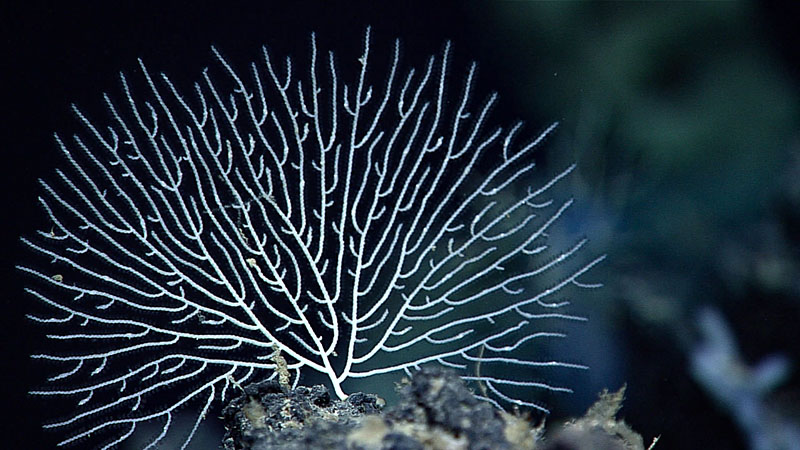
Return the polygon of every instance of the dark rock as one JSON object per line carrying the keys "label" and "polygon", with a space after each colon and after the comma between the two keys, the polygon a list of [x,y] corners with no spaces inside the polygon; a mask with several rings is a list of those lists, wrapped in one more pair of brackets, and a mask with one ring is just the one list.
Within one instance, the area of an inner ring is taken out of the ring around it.
{"label": "dark rock", "polygon": [[[409,382],[400,388],[399,392],[401,399],[400,403],[386,413],[386,419],[396,428],[413,430],[410,434],[421,442],[448,442],[457,448],[474,449],[494,449],[501,450],[513,448],[504,435],[506,422],[501,412],[488,403],[476,399],[456,374],[443,368],[426,368],[416,373]],[[448,444],[437,448],[450,448]]]}
{"label": "dark rock", "polygon": [[[500,450],[518,448],[509,443],[504,434],[507,423],[503,413],[488,404],[476,399],[457,375],[445,369],[431,369],[420,370],[400,388],[401,402],[381,415],[382,400],[373,394],[354,393],[344,401],[333,400],[324,386],[302,387],[286,392],[277,382],[264,382],[247,386],[242,396],[229,404],[222,412],[227,431],[224,443],[225,450],[312,449],[414,450],[451,448]],[[534,442],[534,434],[529,434],[530,442]]]}
{"label": "dark rock", "polygon": [[246,386],[242,395],[223,409],[223,419],[227,430],[223,443],[225,450],[310,449],[348,449],[344,438],[359,422],[360,417],[380,411],[379,400],[375,395],[360,394],[347,401],[333,401],[325,386],[302,387],[289,391],[284,390],[277,382],[262,382]]}
{"label": "dark rock", "polygon": [[571,421],[555,431],[549,442],[544,443],[541,437],[542,427],[532,427],[526,418],[507,414],[475,398],[456,374],[444,368],[425,368],[416,373],[399,388],[400,402],[382,413],[383,401],[375,395],[354,393],[344,401],[334,400],[324,386],[300,387],[291,391],[282,389],[277,382],[265,382],[247,386],[242,396],[229,404],[222,413],[227,430],[224,443],[225,450],[322,449],[345,450],[436,450],[453,449],[476,450],[591,449],[643,449],[641,437],[615,417],[621,405],[623,392],[604,394],[583,418]]}

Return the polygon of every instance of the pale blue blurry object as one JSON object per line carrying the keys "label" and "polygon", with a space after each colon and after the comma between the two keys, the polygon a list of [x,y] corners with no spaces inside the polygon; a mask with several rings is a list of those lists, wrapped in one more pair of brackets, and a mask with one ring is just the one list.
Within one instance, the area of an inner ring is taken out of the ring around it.
{"label": "pale blue blurry object", "polygon": [[769,355],[753,366],[749,366],[741,357],[732,331],[720,313],[716,309],[708,308],[701,311],[698,318],[698,324],[704,340],[696,346],[691,355],[692,373],[696,381],[723,407],[728,411],[748,438],[751,450],[800,450],[800,427],[790,419],[781,415],[769,402],[768,394],[788,378],[791,371],[791,363],[784,355]]}

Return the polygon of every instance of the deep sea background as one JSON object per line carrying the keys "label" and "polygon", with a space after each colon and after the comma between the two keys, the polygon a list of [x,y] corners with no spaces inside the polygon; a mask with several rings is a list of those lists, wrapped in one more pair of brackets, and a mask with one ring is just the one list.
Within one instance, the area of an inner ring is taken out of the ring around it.
{"label": "deep sea background", "polygon": [[[445,40],[452,40],[459,68],[474,59],[480,64],[478,98],[495,89],[501,96],[495,114],[499,122],[522,118],[536,130],[560,120],[558,135],[544,146],[542,164],[578,161],[578,174],[570,181],[578,205],[561,227],[590,237],[592,252],[609,254],[593,278],[604,280],[605,287],[584,300],[574,299],[575,310],[590,318],[587,324],[571,328],[563,352],[593,368],[561,382],[574,387],[575,395],[547,400],[554,412],[551,422],[584,411],[602,388],[629,387],[621,416],[648,441],[661,435],[657,449],[747,449],[758,432],[745,430],[735,419],[740,399],[753,399],[760,407],[765,433],[800,429],[800,53],[796,2],[373,2],[376,6],[355,2],[221,2],[214,6],[186,1],[159,2],[5,2],[0,8],[0,105],[0,227],[0,276],[2,280],[0,338],[1,447],[12,449],[49,449],[58,441],[58,433],[41,431],[40,424],[50,416],[47,401],[25,394],[49,376],[26,356],[41,348],[44,331],[23,318],[32,299],[21,291],[28,280],[12,268],[28,256],[17,238],[42,226],[44,216],[36,201],[39,177],[49,177],[61,163],[51,133],[71,134],[78,126],[68,107],[73,102],[103,118],[102,92],[119,95],[118,71],[135,72],[138,56],[154,71],[164,71],[179,85],[188,86],[213,59],[209,47],[214,44],[239,65],[249,62],[266,42],[276,55],[306,56],[309,32],[316,31],[320,45],[345,53],[359,50],[365,25],[373,26],[373,49],[386,49],[394,38],[402,38],[405,53],[417,59],[438,51]],[[739,351],[727,347],[728,365],[715,365],[717,398],[692,370],[692,358],[702,347],[704,329],[698,319],[707,310],[729,326]],[[755,392],[749,391],[772,365],[753,370],[766,356],[789,364]],[[216,448],[213,435],[204,445],[199,438],[194,448]]]}

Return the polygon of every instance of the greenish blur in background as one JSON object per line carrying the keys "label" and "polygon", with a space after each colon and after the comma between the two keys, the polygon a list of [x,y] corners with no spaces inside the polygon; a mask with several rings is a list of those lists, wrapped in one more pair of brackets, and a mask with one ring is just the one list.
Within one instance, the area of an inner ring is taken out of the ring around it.
{"label": "greenish blur in background", "polygon": [[761,376],[759,361],[776,356],[794,367],[771,380],[770,386],[755,394],[762,415],[800,433],[800,210],[800,103],[798,99],[798,45],[791,39],[799,11],[788,4],[733,2],[498,2],[469,9],[477,25],[475,44],[494,84],[501,85],[502,101],[536,124],[556,119],[562,122],[549,158],[578,161],[580,174],[572,187],[580,205],[571,225],[589,236],[596,250],[610,254],[602,276],[606,283],[602,301],[578,302],[591,321],[574,355],[591,366],[585,389],[575,389],[579,399],[603,388],[629,384],[624,414],[645,439],[665,435],[658,448],[755,448],[753,433],[737,422],[736,403],[747,395],[729,392],[728,403],[711,393],[692,372],[693,355],[704,345],[697,315],[705,308],[720,312],[735,338],[731,355],[741,373],[720,364],[721,377]]}

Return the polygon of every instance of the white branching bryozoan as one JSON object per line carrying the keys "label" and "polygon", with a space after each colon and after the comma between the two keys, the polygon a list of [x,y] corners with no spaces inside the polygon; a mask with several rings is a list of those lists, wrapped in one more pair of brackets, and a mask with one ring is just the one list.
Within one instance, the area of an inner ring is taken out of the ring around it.
{"label": "white branching bryozoan", "polygon": [[164,75],[154,75],[140,62],[143,78],[140,90],[123,75],[121,101],[104,95],[111,119],[102,126],[73,108],[85,132],[70,139],[55,136],[69,167],[56,171],[56,181],[44,181],[40,200],[48,219],[47,228],[22,241],[44,259],[18,267],[36,280],[27,290],[47,312],[29,316],[46,327],[53,351],[33,356],[62,367],[36,395],[74,401],[71,415],[45,426],[70,431],[61,444],[103,439],[98,447],[113,448],[144,425],[161,424],[150,446],[163,442],[180,408],[198,404],[196,420],[183,438],[188,444],[203,418],[239,384],[275,375],[275,353],[285,357],[295,385],[302,374],[321,374],[341,399],[358,386],[357,379],[385,373],[407,373],[427,363],[457,368],[481,395],[498,406],[517,405],[543,409],[532,399],[531,390],[569,390],[530,379],[530,368],[583,366],[538,358],[531,347],[542,339],[563,335],[541,329],[549,319],[583,320],[563,312],[570,290],[597,286],[579,279],[603,258],[574,258],[586,241],[580,239],[565,248],[552,248],[548,234],[573,201],[554,198],[555,187],[571,173],[573,166],[546,178],[534,172],[533,152],[555,124],[530,141],[517,143],[522,124],[493,128],[487,123],[496,95],[477,105],[470,101],[476,66],[448,81],[449,45],[418,68],[404,68],[396,41],[377,72],[367,30],[360,58],[344,61],[320,51],[312,34],[309,63],[301,70],[288,58],[277,60],[265,48],[258,62],[237,69],[213,49],[219,64],[215,78],[207,69],[192,90],[182,91]]}

